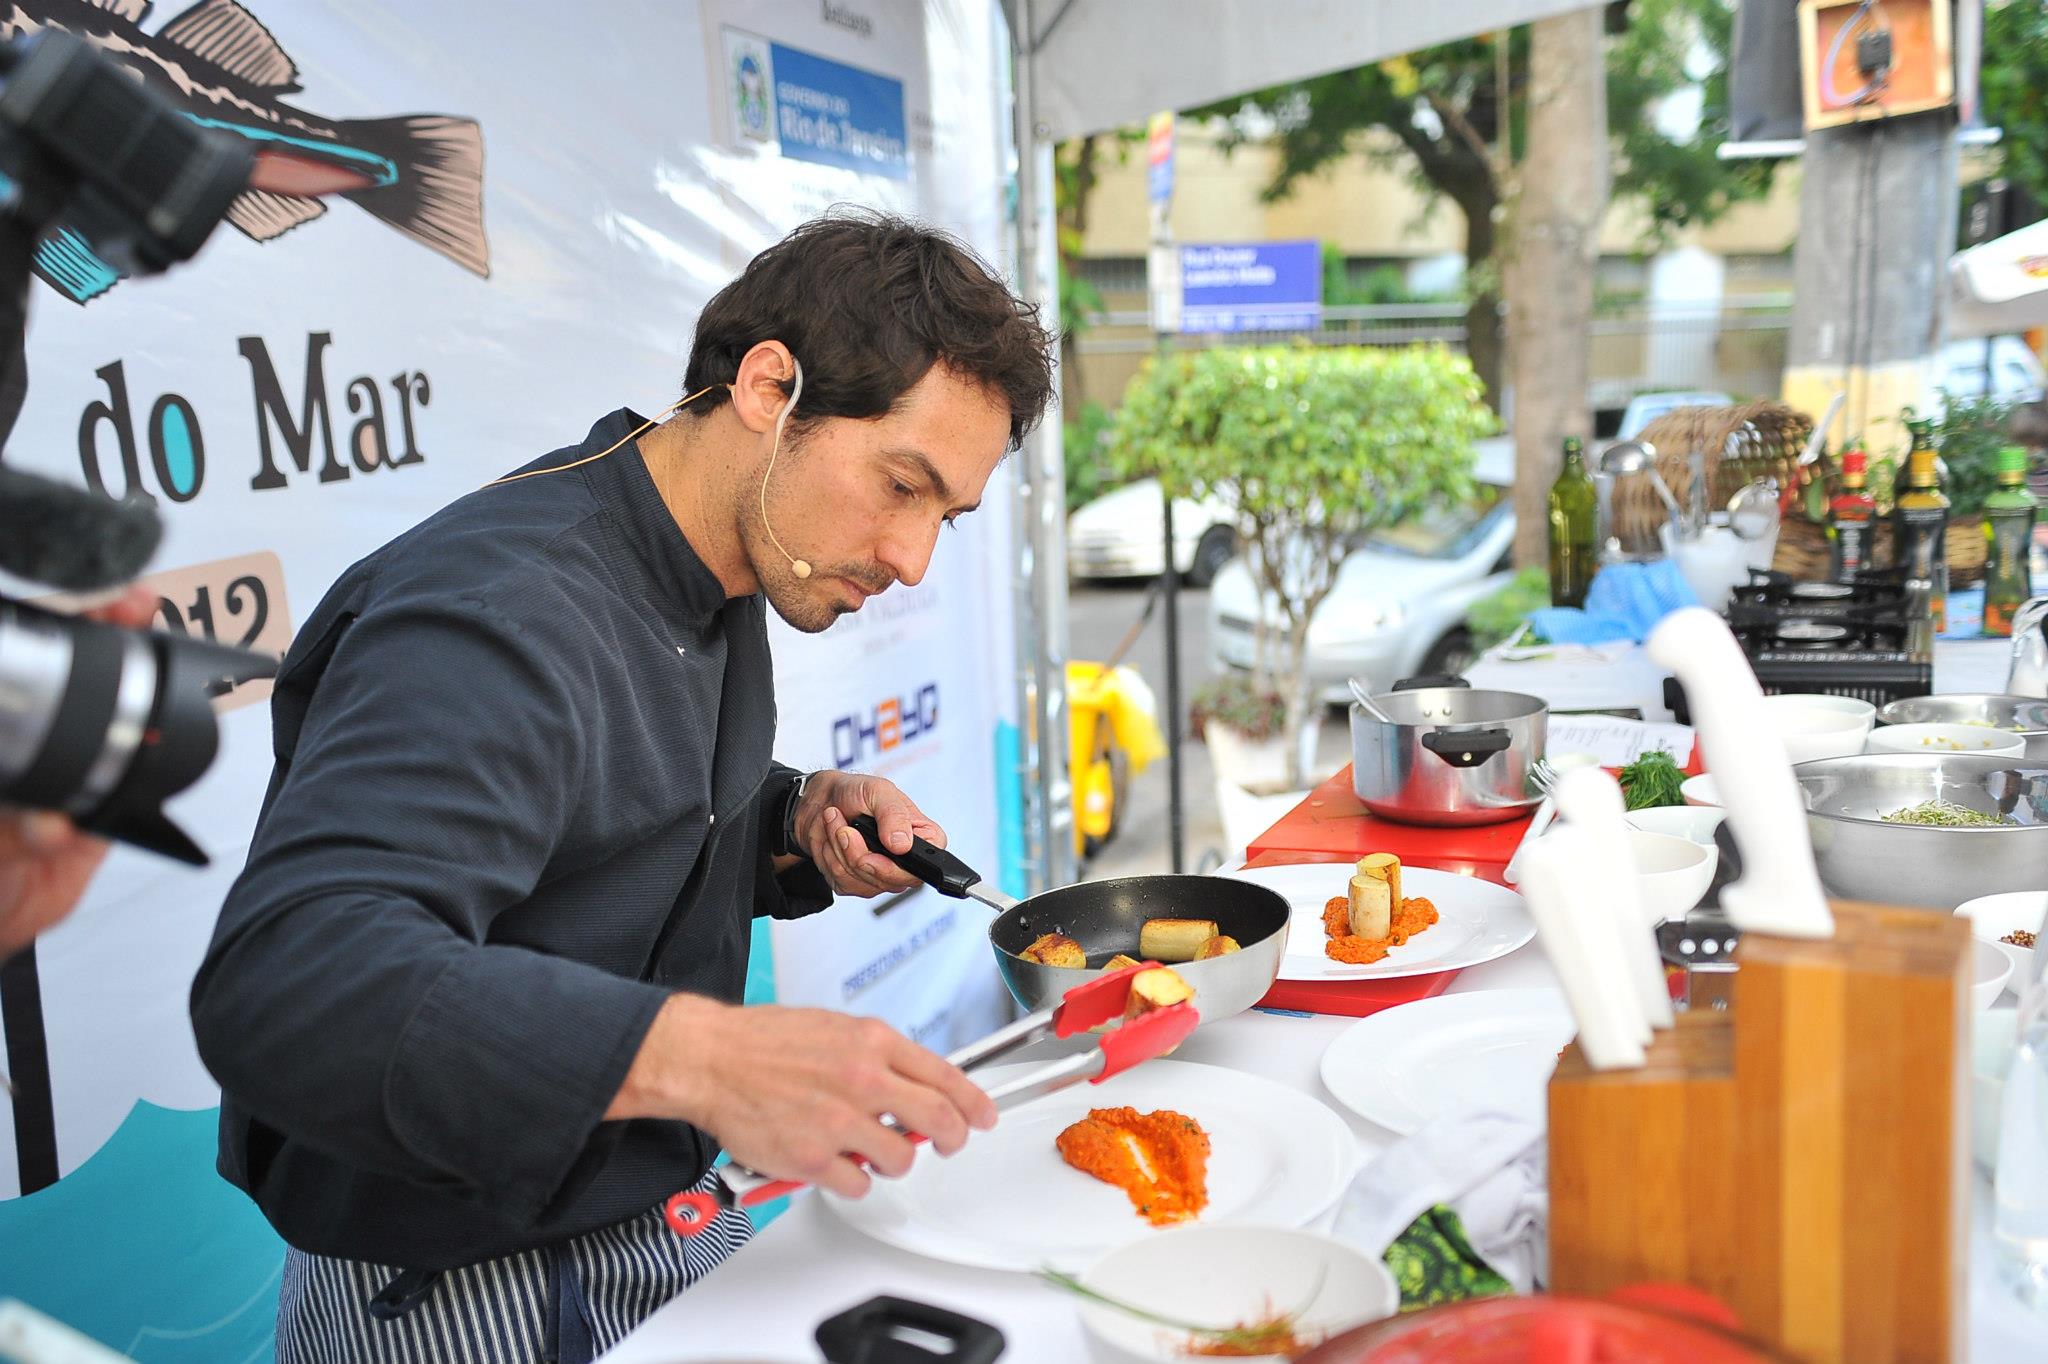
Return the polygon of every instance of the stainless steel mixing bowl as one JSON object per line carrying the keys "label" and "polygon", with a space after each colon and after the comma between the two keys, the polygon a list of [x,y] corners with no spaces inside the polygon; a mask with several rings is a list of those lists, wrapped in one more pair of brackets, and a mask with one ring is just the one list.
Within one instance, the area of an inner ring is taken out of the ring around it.
{"label": "stainless steel mixing bowl", "polygon": [[1945,694],[1894,701],[1877,712],[1879,725],[1920,723],[1984,724],[2011,733],[2019,733],[2027,740],[2026,761],[2048,765],[2048,700],[2014,695],[1988,694]]}
{"label": "stainless steel mixing bowl", "polygon": [[[1948,910],[1978,896],[2017,890],[2048,889],[2048,766],[2031,761],[1958,754],[1877,754],[1809,762],[1793,768],[1809,807],[1809,823],[1820,877],[1828,893],[1843,899]],[[2015,821],[2010,826],[1985,828],[1906,825],[1883,822],[1883,815],[1936,799]]]}

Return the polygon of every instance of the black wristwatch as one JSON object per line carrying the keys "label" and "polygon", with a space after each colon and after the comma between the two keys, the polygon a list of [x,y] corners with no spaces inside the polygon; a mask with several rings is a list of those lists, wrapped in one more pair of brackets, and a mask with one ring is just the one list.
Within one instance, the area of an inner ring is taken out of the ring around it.
{"label": "black wristwatch", "polygon": [[775,856],[809,856],[797,842],[796,821],[798,808],[806,788],[814,773],[804,773],[799,775],[785,796],[780,823],[778,845],[773,851]]}

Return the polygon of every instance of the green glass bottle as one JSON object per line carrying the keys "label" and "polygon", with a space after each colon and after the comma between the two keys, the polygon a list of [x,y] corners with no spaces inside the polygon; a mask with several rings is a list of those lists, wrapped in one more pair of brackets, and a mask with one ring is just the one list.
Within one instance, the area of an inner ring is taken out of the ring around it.
{"label": "green glass bottle", "polygon": [[1988,544],[1983,629],[1986,635],[2011,637],[2014,613],[2032,594],[2030,555],[2039,501],[2027,488],[2027,453],[2019,446],[2007,446],[1999,452],[1997,467],[1998,487],[1985,501],[1985,532]]}
{"label": "green glass bottle", "polygon": [[1557,606],[1581,607],[1598,564],[1598,503],[1595,485],[1584,464],[1582,441],[1575,437],[1565,437],[1563,444],[1563,469],[1548,494],[1548,537],[1551,602]]}

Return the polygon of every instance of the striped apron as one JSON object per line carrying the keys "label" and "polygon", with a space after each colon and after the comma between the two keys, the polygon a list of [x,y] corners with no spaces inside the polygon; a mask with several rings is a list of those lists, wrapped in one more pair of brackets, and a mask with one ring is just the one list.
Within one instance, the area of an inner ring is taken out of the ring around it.
{"label": "striped apron", "polygon": [[[288,1247],[280,1292],[276,1348],[276,1364],[584,1364],[609,1349],[662,1305],[701,1278],[752,1237],[752,1227],[744,1212],[726,1212],[696,1237],[680,1237],[667,1226],[659,1206],[630,1220],[554,1245],[448,1271],[439,1277],[419,1304],[393,1321],[372,1318],[367,1305],[400,1272],[392,1267],[314,1255]],[[708,1173],[692,1190],[708,1190],[714,1177]]]}

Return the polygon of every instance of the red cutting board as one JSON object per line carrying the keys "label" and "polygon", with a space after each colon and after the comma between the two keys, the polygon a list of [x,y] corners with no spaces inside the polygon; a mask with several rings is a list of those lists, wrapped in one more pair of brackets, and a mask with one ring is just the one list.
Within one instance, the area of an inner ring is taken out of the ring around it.
{"label": "red cutting board", "polygon": [[1452,827],[1406,824],[1383,819],[1367,811],[1353,790],[1351,765],[1346,764],[1246,848],[1250,865],[1261,865],[1256,859],[1271,853],[1328,854],[1328,860],[1355,860],[1372,852],[1391,852],[1405,863],[1478,876],[1497,882],[1530,823],[1530,815],[1491,825]]}
{"label": "red cutting board", "polygon": [[[1384,819],[1366,810],[1353,789],[1351,765],[1347,764],[1247,846],[1247,861],[1274,852],[1331,854],[1353,860],[1375,852],[1387,852],[1420,866],[1472,875],[1499,883],[1532,818],[1532,813],[1497,824],[1453,827],[1410,824]],[[1697,744],[1684,769],[1691,776],[1704,771]]]}

